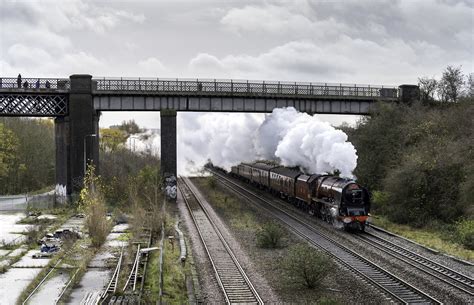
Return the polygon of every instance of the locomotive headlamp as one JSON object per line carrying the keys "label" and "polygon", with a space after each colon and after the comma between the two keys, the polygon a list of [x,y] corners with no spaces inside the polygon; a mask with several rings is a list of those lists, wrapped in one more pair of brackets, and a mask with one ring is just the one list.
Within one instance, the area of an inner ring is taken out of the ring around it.
{"label": "locomotive headlamp", "polygon": [[347,224],[353,221],[352,220],[350,217],[345,217],[344,219],[343,217],[343,222]]}

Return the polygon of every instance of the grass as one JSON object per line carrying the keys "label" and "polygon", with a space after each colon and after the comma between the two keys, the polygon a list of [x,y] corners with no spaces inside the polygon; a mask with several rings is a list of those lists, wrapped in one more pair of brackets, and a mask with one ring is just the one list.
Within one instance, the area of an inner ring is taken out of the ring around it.
{"label": "grass", "polygon": [[447,227],[425,228],[420,229],[411,227],[407,225],[402,225],[391,222],[386,217],[380,216],[372,217],[371,222],[375,225],[414,241],[421,244],[439,251],[443,253],[455,256],[470,261],[474,261],[474,251],[467,249],[455,241],[452,237],[452,232]]}
{"label": "grass", "polygon": [[261,227],[260,221],[256,218],[255,214],[250,211],[239,203],[235,196],[220,188],[216,187],[213,183],[209,183],[209,181],[214,181],[209,177],[204,178],[196,178],[192,180],[205,195],[209,202],[211,202],[215,210],[220,214],[224,215],[224,217],[230,219],[230,226],[235,229],[242,230],[258,231]]}
{"label": "grass", "polygon": [[186,280],[186,274],[190,274],[189,265],[190,264],[183,266],[179,259],[180,253],[179,243],[175,239],[173,247],[169,241],[165,240],[164,244],[163,281],[163,301],[168,304],[186,304],[188,299],[187,295]]}
{"label": "grass", "polygon": [[[189,263],[183,266],[179,260],[180,252],[179,244],[178,240],[174,240],[174,248],[172,245],[167,239],[165,234],[164,246],[163,267],[163,294],[162,301],[167,304],[184,304],[188,303],[186,280],[186,276],[191,274]],[[153,251],[149,261],[145,285],[145,289],[147,292],[145,299],[145,303],[156,303],[159,299],[159,261],[160,251]],[[157,245],[160,243],[157,240]]]}

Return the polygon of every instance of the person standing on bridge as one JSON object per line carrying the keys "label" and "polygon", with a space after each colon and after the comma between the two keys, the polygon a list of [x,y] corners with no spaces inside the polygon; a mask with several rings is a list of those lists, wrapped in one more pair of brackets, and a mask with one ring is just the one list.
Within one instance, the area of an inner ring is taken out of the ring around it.
{"label": "person standing on bridge", "polygon": [[35,88],[38,89],[40,88],[40,81],[38,78],[35,84]]}
{"label": "person standing on bridge", "polygon": [[21,88],[22,80],[21,74],[18,74],[17,81],[18,88]]}

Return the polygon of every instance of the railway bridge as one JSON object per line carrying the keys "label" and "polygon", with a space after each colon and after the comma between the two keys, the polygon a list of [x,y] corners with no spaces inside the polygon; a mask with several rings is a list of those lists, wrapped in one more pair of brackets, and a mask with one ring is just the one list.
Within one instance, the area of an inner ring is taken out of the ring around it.
{"label": "railway bridge", "polygon": [[418,87],[413,85],[403,85],[396,87],[361,85],[253,81],[229,80],[189,79],[146,79],[94,78],[90,75],[76,74],[66,78],[28,78],[0,77],[0,116],[47,117],[55,117],[56,167],[56,183],[66,187],[68,194],[77,193],[82,186],[82,181],[87,164],[95,164],[98,170],[99,150],[99,117],[101,111],[160,111],[161,119],[161,156],[163,177],[176,175],[176,112],[181,111],[210,112],[270,112],[275,108],[291,106],[302,112],[311,113],[368,115],[373,104],[378,101],[395,102],[407,102],[417,95]]}

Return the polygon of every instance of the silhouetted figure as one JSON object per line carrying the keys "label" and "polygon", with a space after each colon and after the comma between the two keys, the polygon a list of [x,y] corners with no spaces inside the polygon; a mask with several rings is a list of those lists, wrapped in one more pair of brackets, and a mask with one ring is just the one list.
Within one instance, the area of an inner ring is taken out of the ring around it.
{"label": "silhouetted figure", "polygon": [[50,82],[47,80],[45,84],[45,88],[49,89],[50,87]]}
{"label": "silhouetted figure", "polygon": [[22,80],[21,74],[19,74],[17,78],[17,82],[18,88],[21,88]]}
{"label": "silhouetted figure", "polygon": [[29,85],[29,84],[26,80],[23,84],[23,88],[27,89]]}
{"label": "silhouetted figure", "polygon": [[198,91],[202,91],[202,87],[203,87],[201,82],[198,82],[197,89]]}
{"label": "silhouetted figure", "polygon": [[38,89],[40,88],[40,81],[38,78],[35,84],[35,88]]}

